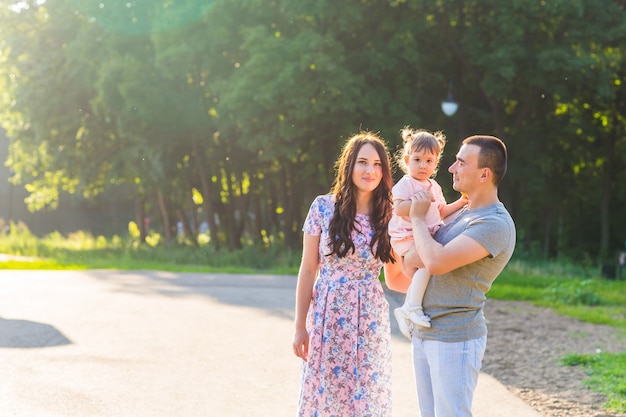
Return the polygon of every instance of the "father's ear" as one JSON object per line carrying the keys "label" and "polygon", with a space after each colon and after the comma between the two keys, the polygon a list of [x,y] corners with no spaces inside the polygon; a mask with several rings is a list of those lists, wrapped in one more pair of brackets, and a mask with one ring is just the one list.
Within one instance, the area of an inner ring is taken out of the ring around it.
{"label": "father's ear", "polygon": [[483,183],[491,179],[492,177],[492,172],[490,168],[483,168],[480,177],[480,182]]}

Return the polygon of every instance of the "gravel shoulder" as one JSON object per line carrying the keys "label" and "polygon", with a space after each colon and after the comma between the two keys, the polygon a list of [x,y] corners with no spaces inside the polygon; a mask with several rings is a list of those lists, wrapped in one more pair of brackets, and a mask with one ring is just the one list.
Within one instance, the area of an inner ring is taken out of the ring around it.
{"label": "gravel shoulder", "polygon": [[551,309],[536,307],[526,302],[504,301],[489,299],[485,307],[485,315],[488,321],[489,335],[482,371],[494,377],[545,417],[626,417],[626,413],[609,413],[601,406],[605,401],[605,396],[585,388],[582,381],[587,377],[580,367],[560,366],[560,358],[569,353],[592,354],[598,351],[618,353],[626,351],[626,337],[617,333],[612,327],[583,323],[575,319],[555,314]]}

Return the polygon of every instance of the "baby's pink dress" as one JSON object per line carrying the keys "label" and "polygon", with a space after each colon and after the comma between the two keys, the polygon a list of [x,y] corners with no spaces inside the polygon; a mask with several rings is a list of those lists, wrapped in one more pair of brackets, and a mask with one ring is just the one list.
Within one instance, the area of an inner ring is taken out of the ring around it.
{"label": "baby's pink dress", "polygon": [[388,306],[379,278],[382,262],[374,258],[369,246],[373,234],[368,215],[356,215],[355,227],[362,232],[352,232],[356,251],[343,258],[327,255],[330,251],[328,233],[329,222],[334,213],[334,197],[330,195],[318,196],[312,204],[303,227],[304,233],[320,236],[320,271],[314,286],[307,326],[310,338],[309,361],[303,363],[302,381],[297,416],[306,417],[391,417],[391,361],[390,328]]}

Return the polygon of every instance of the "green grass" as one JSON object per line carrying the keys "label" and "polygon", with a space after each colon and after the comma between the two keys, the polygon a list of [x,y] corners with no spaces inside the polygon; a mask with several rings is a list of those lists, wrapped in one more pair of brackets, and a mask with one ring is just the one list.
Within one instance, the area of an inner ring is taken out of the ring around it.
{"label": "green grass", "polygon": [[586,322],[609,325],[626,334],[626,280],[617,281],[602,279],[597,271],[593,268],[580,269],[565,268],[556,263],[551,266],[543,264],[543,269],[531,266],[531,262],[512,261],[495,281],[488,295],[489,298],[507,300],[527,301],[539,306],[549,307],[561,314],[573,317]]}
{"label": "green grass", "polygon": [[[42,238],[35,237],[22,225],[11,225],[8,231],[0,232],[0,254],[34,257],[34,260],[13,259],[0,263],[0,269],[93,269],[158,270],[190,272],[297,274],[301,252],[283,248],[281,244],[271,238],[263,245],[249,243],[237,251],[221,250],[217,253],[206,239],[198,247],[185,242],[163,243],[158,235],[150,235],[149,244],[139,244],[136,227],[129,227],[129,237],[94,237],[87,233],[79,232],[66,236],[54,233]],[[492,299],[523,301],[550,308],[559,313],[587,322],[612,326],[621,334],[626,335],[626,280],[612,281],[601,278],[599,268],[578,265],[574,262],[536,262],[513,260],[495,281],[488,295]],[[575,352],[563,358],[563,366],[584,366],[589,376],[585,383],[592,389],[607,395],[606,408],[618,412],[626,412],[626,353],[602,353],[595,355],[579,355]]]}
{"label": "green grass", "polygon": [[38,259],[31,261],[23,261],[11,260],[0,262],[0,269],[23,270],[63,270],[72,269],[76,270],[87,269],[83,267],[78,265],[62,265],[53,260]]}
{"label": "green grass", "polygon": [[174,241],[167,244],[161,243],[159,235],[150,235],[152,244],[140,244],[133,232],[134,228],[130,228],[129,236],[122,238],[118,236],[107,238],[100,236],[96,237],[84,232],[78,232],[65,236],[55,233],[39,238],[32,235],[24,225],[13,225],[8,232],[0,233],[0,253],[35,258],[32,262],[17,259],[0,263],[0,269],[108,269],[131,270],[158,270],[192,272],[252,273],[259,272],[275,274],[297,274],[300,257],[300,252],[283,248],[280,244],[255,245],[251,243],[238,250],[230,251],[223,249],[216,251],[206,240],[204,244],[195,246],[185,242]]}
{"label": "green grass", "polygon": [[109,269],[132,270],[157,270],[189,272],[253,273],[261,271],[274,274],[297,274],[297,269],[290,266],[293,257],[300,256],[289,251],[267,250],[256,247],[248,247],[234,251],[222,250],[218,252],[211,248],[205,247],[188,247],[175,245],[154,248],[142,246],[137,248],[77,250],[73,249],[59,249],[49,255],[46,262],[70,269]]}
{"label": "green grass", "polygon": [[603,393],[607,396],[606,408],[611,411],[622,412],[626,411],[626,353],[615,354],[599,353],[594,355],[587,355],[571,354],[562,358],[562,363],[567,366],[582,366],[588,375],[584,382],[587,387],[595,391]]}

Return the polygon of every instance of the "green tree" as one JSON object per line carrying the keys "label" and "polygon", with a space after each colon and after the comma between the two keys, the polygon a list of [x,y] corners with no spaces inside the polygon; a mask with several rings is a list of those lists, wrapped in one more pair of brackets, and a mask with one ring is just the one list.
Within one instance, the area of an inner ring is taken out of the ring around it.
{"label": "green tree", "polygon": [[[345,138],[361,129],[380,132],[394,152],[400,143],[399,130],[405,125],[445,131],[449,140],[439,178],[449,198],[455,198],[446,171],[461,138],[474,133],[496,134],[506,141],[510,154],[509,170],[500,196],[514,214],[520,237],[517,253],[549,256],[610,256],[611,248],[622,244],[626,222],[621,214],[626,187],[623,53],[625,25],[623,2],[594,0],[537,2],[533,0],[430,0],[262,1],[258,0],[89,2],[84,0],[0,1],[0,113],[12,145],[8,162],[14,174],[13,180],[29,189],[28,203],[33,210],[54,206],[63,192],[90,199],[104,192],[131,192],[137,203],[137,223],[147,216],[158,216],[166,240],[172,240],[177,221],[182,221],[189,241],[194,242],[200,220],[209,222],[213,246],[235,249],[249,239],[266,244],[272,234],[288,247],[298,246],[302,219],[313,197],[331,188],[334,161]],[[444,117],[438,105],[450,86],[461,106],[453,118]]]}
{"label": "green tree", "polygon": [[[463,136],[476,133],[496,134],[506,140],[510,155],[510,168],[500,195],[512,211],[527,251],[536,242],[542,242],[545,255],[582,246],[577,242],[588,242],[607,250],[610,241],[608,224],[612,224],[609,214],[611,189],[615,182],[610,179],[599,180],[600,172],[614,178],[615,173],[623,171],[623,158],[611,156],[622,146],[624,128],[613,98],[621,81],[615,70],[620,67],[619,45],[623,44],[624,6],[621,2],[584,1],[573,4],[569,1],[538,2],[519,0],[504,3],[493,1],[426,1],[402,1],[399,6],[420,13],[424,18],[417,26],[422,33],[435,32],[434,41],[446,46],[444,65],[454,68],[450,76],[461,104],[458,117]],[[563,118],[564,98],[575,107],[585,102],[596,108],[597,124],[577,111],[570,119]],[[595,239],[591,230],[579,234],[581,221],[591,225],[604,224]],[[432,62],[436,57],[427,45],[421,55]],[[596,139],[576,141],[582,131]],[[613,122],[607,124],[607,115],[614,116]],[[588,167],[583,176],[580,166]],[[596,140],[607,145],[594,146]],[[618,168],[615,159],[622,161]],[[595,217],[591,223],[587,216]]]}

